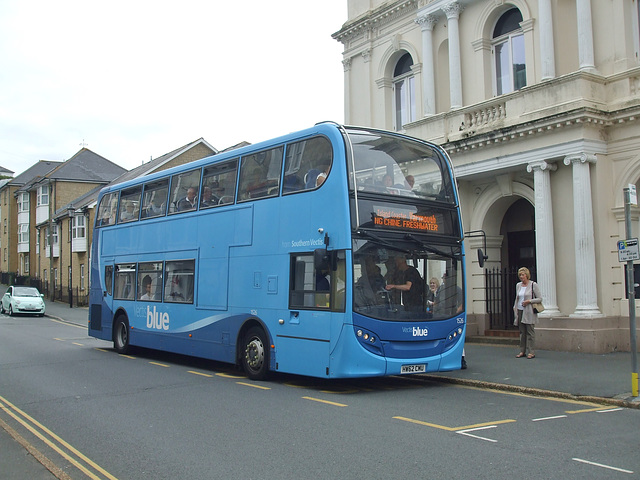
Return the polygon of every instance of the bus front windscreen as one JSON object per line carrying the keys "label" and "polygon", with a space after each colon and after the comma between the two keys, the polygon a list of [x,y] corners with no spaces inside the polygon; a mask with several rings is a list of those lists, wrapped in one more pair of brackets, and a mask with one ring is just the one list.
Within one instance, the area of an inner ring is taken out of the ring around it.
{"label": "bus front windscreen", "polygon": [[440,320],[450,318],[463,311],[464,305],[464,295],[459,246],[419,246],[415,242],[368,238],[370,239],[354,239],[354,286],[353,290],[354,311],[363,315],[381,320],[400,321]]}
{"label": "bus front windscreen", "polygon": [[450,167],[443,153],[437,147],[406,137],[362,129],[348,129],[349,139],[353,148],[353,162],[349,165],[350,173],[350,189],[366,193],[382,194],[397,197],[408,197],[414,200],[429,200],[451,205],[455,204],[456,200],[450,174]]}

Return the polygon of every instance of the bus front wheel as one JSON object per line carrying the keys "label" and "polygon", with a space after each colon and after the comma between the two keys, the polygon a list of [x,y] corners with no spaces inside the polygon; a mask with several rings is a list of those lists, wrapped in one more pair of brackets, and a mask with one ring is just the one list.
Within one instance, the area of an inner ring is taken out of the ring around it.
{"label": "bus front wheel", "polygon": [[117,317],[114,330],[114,347],[117,352],[121,354],[126,354],[129,349],[129,328],[128,323],[125,317],[121,315]]}
{"label": "bus front wheel", "polygon": [[244,338],[242,356],[242,362],[245,372],[250,379],[257,380],[261,380],[266,377],[268,370],[269,358],[268,343],[266,340],[266,335],[262,328],[258,327],[251,327]]}

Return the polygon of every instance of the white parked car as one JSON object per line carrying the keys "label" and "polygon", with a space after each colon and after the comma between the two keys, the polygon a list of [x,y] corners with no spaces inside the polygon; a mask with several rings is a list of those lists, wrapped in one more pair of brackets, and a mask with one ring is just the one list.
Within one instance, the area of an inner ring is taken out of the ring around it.
{"label": "white parked car", "polygon": [[36,314],[40,316],[44,316],[45,310],[45,304],[43,298],[44,295],[39,292],[37,288],[24,286],[10,286],[2,298],[0,305],[0,313],[8,312],[10,316],[18,313],[31,314]]}

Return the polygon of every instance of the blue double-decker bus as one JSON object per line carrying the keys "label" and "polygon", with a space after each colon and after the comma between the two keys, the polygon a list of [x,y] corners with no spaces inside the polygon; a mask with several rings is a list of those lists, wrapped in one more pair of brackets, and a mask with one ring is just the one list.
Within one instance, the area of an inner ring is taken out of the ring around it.
{"label": "blue double-decker bus", "polygon": [[399,134],[326,122],[302,131],[220,154],[103,189],[99,196],[91,255],[89,335],[114,342],[116,352],[126,353],[132,345],[241,365],[250,379],[262,379],[271,371],[329,378],[376,376],[459,370],[466,326],[461,215],[451,162],[439,146]]}

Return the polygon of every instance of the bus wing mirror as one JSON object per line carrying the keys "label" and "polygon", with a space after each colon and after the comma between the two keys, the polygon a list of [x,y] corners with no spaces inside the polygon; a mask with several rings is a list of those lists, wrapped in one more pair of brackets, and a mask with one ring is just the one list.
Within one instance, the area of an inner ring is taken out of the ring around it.
{"label": "bus wing mirror", "polygon": [[485,267],[484,266],[485,261],[488,259],[488,256],[484,254],[483,250],[479,248],[477,251],[478,262],[480,267],[481,268]]}
{"label": "bus wing mirror", "polygon": [[315,249],[314,252],[314,268],[319,271],[326,270],[337,271],[337,266],[338,258],[337,251],[329,251],[325,249]]}
{"label": "bus wing mirror", "polygon": [[314,268],[319,271],[324,270],[328,270],[331,264],[330,253],[329,251],[323,248],[314,250]]}

